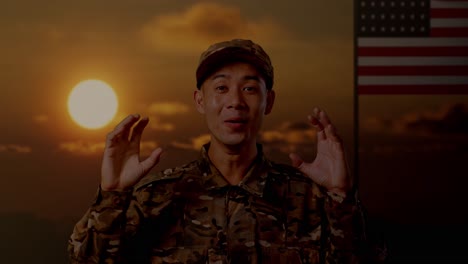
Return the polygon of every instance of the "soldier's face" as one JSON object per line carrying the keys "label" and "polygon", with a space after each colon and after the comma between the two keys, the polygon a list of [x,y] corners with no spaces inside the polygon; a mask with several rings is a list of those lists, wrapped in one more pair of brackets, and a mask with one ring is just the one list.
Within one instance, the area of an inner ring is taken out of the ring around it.
{"label": "soldier's face", "polygon": [[232,63],[221,68],[206,79],[202,85],[200,90],[195,91],[194,98],[198,111],[204,115],[213,140],[215,140],[222,144],[232,146],[255,143],[263,120],[263,117],[271,112],[275,96],[274,91],[267,90],[264,79],[252,65],[245,63]]}

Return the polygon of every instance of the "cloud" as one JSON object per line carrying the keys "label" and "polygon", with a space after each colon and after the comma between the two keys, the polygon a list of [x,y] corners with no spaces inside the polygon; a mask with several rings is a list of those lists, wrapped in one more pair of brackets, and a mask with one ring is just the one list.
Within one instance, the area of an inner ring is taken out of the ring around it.
{"label": "cloud", "polygon": [[105,144],[104,142],[92,142],[78,141],[75,141],[71,142],[64,142],[59,145],[59,150],[75,154],[84,155],[90,155],[103,152]]}
{"label": "cloud", "polygon": [[411,134],[427,136],[435,136],[446,135],[459,136],[468,135],[468,104],[453,104],[445,105],[434,111],[410,112],[398,117],[393,120],[373,117],[364,120],[362,127],[366,132],[381,132],[401,134]]}
{"label": "cloud", "polygon": [[37,115],[33,117],[33,121],[36,123],[40,124],[45,123],[49,121],[49,117],[47,115],[41,114],[39,115]]}
{"label": "cloud", "polygon": [[421,115],[410,116],[404,119],[403,125],[409,130],[433,133],[436,134],[463,134],[468,135],[468,104],[454,104],[443,107],[438,112],[430,112],[419,114]]}
{"label": "cloud", "polygon": [[189,143],[185,143],[176,141],[171,144],[174,147],[181,149],[196,150],[196,151],[200,150],[202,146],[210,141],[210,134],[203,134],[201,135],[200,135],[191,139]]}
{"label": "cloud", "polygon": [[[101,155],[103,153],[105,146],[105,142],[87,142],[79,140],[81,141],[64,142],[59,145],[59,150],[70,153],[80,155],[93,155],[97,154]],[[140,153],[142,156],[146,156],[150,154],[153,150],[160,145],[155,141],[141,141],[140,146]]]}
{"label": "cloud", "polygon": [[175,129],[175,125],[170,123],[166,123],[161,121],[154,117],[151,117],[152,122],[149,124],[149,128],[155,131],[159,131],[170,132],[174,130]]}
{"label": "cloud", "polygon": [[392,144],[377,144],[365,146],[361,146],[359,149],[359,152],[365,154],[386,155],[391,156],[407,154],[411,155],[414,154],[433,153],[431,154],[437,155],[437,153],[444,153],[446,154],[455,152],[458,153],[466,153],[466,149],[468,146],[468,142],[429,142],[426,141],[422,142],[415,142],[403,144],[400,142],[396,142]]}
{"label": "cloud", "polygon": [[180,114],[184,114],[188,112],[189,112],[190,108],[185,104],[178,102],[156,102],[158,103],[153,103],[148,107],[148,111],[150,114],[159,115],[170,116]]}
{"label": "cloud", "polygon": [[308,124],[304,122],[284,122],[276,129],[263,131],[260,136],[260,142],[266,143],[268,151],[273,151],[278,150],[282,152],[287,154],[292,152],[303,151],[306,149],[315,149],[316,137],[316,131]]}
{"label": "cloud", "polygon": [[146,42],[150,44],[154,49],[162,51],[173,51],[177,52],[184,51],[198,51],[205,48],[210,44],[219,41],[235,38],[250,38],[254,37],[258,42],[267,41],[285,33],[280,26],[270,19],[264,18],[254,21],[250,21],[241,15],[241,10],[237,7],[213,3],[204,2],[197,3],[182,12],[156,16],[145,24],[141,30],[141,34]]}
{"label": "cloud", "polygon": [[30,153],[32,152],[32,148],[28,146],[23,145],[11,144],[0,144],[0,153],[3,152],[21,153],[22,154]]}
{"label": "cloud", "polygon": [[154,150],[160,146],[156,141],[142,141],[140,144],[140,155],[143,156],[148,156]]}
{"label": "cloud", "polygon": [[172,117],[176,115],[182,115],[187,113],[190,111],[190,107],[184,103],[178,102],[155,102],[147,106],[142,106],[142,111],[147,113],[151,121],[149,124],[149,128],[155,131],[172,132],[175,128],[175,124],[171,123],[162,120],[167,117]]}

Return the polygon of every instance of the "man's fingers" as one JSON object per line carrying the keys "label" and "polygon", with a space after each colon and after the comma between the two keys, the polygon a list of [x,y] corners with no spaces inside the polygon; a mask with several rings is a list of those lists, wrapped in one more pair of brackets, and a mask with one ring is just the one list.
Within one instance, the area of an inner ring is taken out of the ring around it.
{"label": "man's fingers", "polygon": [[320,111],[321,110],[317,107],[314,107],[313,112],[314,117],[317,117],[317,119]]}
{"label": "man's fingers", "polygon": [[[139,119],[140,121],[140,115],[136,114],[132,115],[130,115],[125,119],[119,124],[118,127],[121,126],[123,130],[122,131],[122,138],[126,139],[124,140],[129,140],[129,136],[131,132],[131,129],[135,124]],[[130,119],[126,120],[128,118]]]}
{"label": "man's fingers", "polygon": [[145,173],[146,173],[152,169],[159,161],[162,153],[162,149],[160,148],[156,148],[150,155],[150,156],[140,163]]}
{"label": "man's fingers", "polygon": [[309,122],[315,127],[319,130],[323,130],[324,128],[324,127],[319,120],[319,119],[312,115],[309,115],[308,118]]}
{"label": "man's fingers", "polygon": [[146,117],[139,121],[133,129],[130,141],[133,143],[139,143],[144,129],[145,128],[149,121],[150,120]]}
{"label": "man's fingers", "polygon": [[130,115],[129,115],[125,118],[118,124],[115,126],[114,130],[116,131],[122,128],[129,128],[140,118],[139,114],[132,114]]}
{"label": "man's fingers", "polygon": [[324,111],[320,109],[319,108],[318,118],[320,122],[323,126],[323,127],[327,127],[330,123],[331,125],[331,121],[325,111]]}
{"label": "man's fingers", "polygon": [[326,138],[326,137],[323,125],[321,124],[317,118],[311,115],[309,115],[308,118],[309,122],[317,129],[317,136],[319,140],[325,140]]}
{"label": "man's fingers", "polygon": [[336,130],[336,128],[331,124],[329,124],[325,129],[325,133],[327,138],[329,138],[333,141],[337,142],[341,142],[341,138],[337,135]]}
{"label": "man's fingers", "polygon": [[128,140],[128,136],[131,128],[134,124],[141,117],[137,114],[132,114],[123,119],[119,124],[115,126],[114,130],[110,132],[107,136],[107,143],[111,143],[114,139],[118,138],[122,138]]}
{"label": "man's fingers", "polygon": [[327,137],[331,137],[333,141],[338,141],[340,140],[336,133],[336,129],[333,125],[330,119],[326,113],[326,112],[317,107],[314,107],[313,111],[313,115],[309,116],[309,120],[313,126],[317,128],[318,131],[317,134],[319,140],[323,140],[329,138]]}

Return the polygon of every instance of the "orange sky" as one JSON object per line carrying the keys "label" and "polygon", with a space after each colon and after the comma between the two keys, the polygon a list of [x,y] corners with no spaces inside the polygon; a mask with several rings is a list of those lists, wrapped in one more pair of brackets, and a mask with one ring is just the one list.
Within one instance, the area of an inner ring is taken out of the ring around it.
{"label": "orange sky", "polygon": [[[264,141],[271,141],[271,153],[280,153],[284,161],[287,151],[296,149],[304,153],[313,153],[313,131],[293,128],[305,123],[307,114],[315,104],[328,110],[349,142],[352,138],[352,56],[351,5],[343,6],[326,15],[318,10],[333,10],[334,4],[318,5],[304,1],[296,6],[287,6],[281,3],[215,2],[179,1],[175,4],[169,1],[140,1],[129,8],[123,1],[102,2],[84,1],[72,4],[56,3],[48,5],[30,1],[20,1],[6,4],[1,11],[1,26],[4,41],[0,42],[0,74],[2,117],[7,128],[1,131],[0,156],[5,164],[2,175],[13,174],[8,181],[17,186],[29,181],[25,198],[1,207],[8,211],[28,211],[49,217],[68,217],[78,215],[77,211],[48,209],[57,197],[53,195],[42,195],[37,186],[54,189],[67,200],[76,199],[83,210],[91,198],[98,180],[99,162],[105,136],[120,119],[132,112],[151,117],[151,123],[145,132],[143,152],[160,145],[167,149],[161,167],[178,164],[196,156],[200,145],[206,141],[206,129],[201,117],[192,106],[192,93],[195,88],[195,71],[199,55],[213,42],[235,38],[250,38],[259,43],[269,52],[275,66],[277,100],[273,113],[267,118],[264,129]],[[88,79],[101,79],[116,89],[120,105],[116,118],[106,127],[96,130],[87,130],[75,124],[67,113],[66,102],[71,89],[79,82]],[[327,30],[321,30],[322,20],[330,15],[334,17]],[[74,171],[84,164],[95,164],[86,168],[86,176]],[[2,201],[14,194],[13,190],[2,193]]]}
{"label": "orange sky", "polygon": [[[49,219],[77,219],[91,202],[99,180],[100,157],[105,136],[120,119],[131,113],[139,113],[152,119],[144,137],[144,152],[159,145],[166,148],[166,153],[157,169],[184,163],[195,157],[200,144],[206,139],[206,130],[200,115],[193,110],[192,93],[195,88],[195,71],[199,55],[213,42],[239,37],[252,39],[262,45],[270,55],[275,68],[277,99],[273,112],[266,120],[262,139],[270,156],[286,163],[286,152],[296,150],[313,160],[315,133],[304,127],[307,115],[315,104],[328,111],[345,141],[351,156],[353,149],[353,14],[351,1],[285,1],[160,1],[144,0],[131,2],[119,0],[107,1],[47,1],[20,0],[3,3],[0,9],[0,117],[3,123],[0,133],[0,176],[6,187],[0,194],[1,213],[25,212]],[[365,96],[360,98],[362,158],[371,157],[376,168],[362,164],[363,195],[377,215],[387,217],[394,204],[385,207],[371,200],[386,202],[389,188],[399,187],[405,180],[383,173],[384,181],[378,180],[379,165],[393,168],[397,160],[405,160],[408,156],[431,153],[442,156],[466,157],[468,152],[458,149],[459,142],[467,146],[466,127],[455,126],[449,133],[441,134],[434,127],[447,125],[447,114],[454,110],[454,104],[468,102],[468,96]],[[101,79],[116,89],[120,104],[117,116],[111,124],[99,130],[86,130],[73,123],[66,110],[66,100],[73,86],[84,79]],[[468,122],[466,105],[456,117],[458,122]],[[420,183],[407,180],[408,196],[411,189],[419,187]],[[434,155],[433,160],[445,160]]]}
{"label": "orange sky", "polygon": [[[195,88],[194,73],[200,53],[212,42],[239,37],[254,39],[268,51],[275,66],[277,100],[273,113],[265,120],[264,142],[274,141],[271,152],[284,161],[287,151],[294,150],[309,154],[313,152],[314,136],[307,131],[295,130],[294,124],[304,123],[305,117],[315,104],[327,110],[349,146],[348,151],[352,154],[353,101],[352,4],[330,1],[318,4],[306,0],[290,6],[284,3],[257,2],[253,4],[247,1],[230,2],[166,1],[141,1],[129,7],[122,1],[103,2],[83,1],[72,4],[56,3],[48,5],[24,0],[5,4],[0,17],[2,33],[0,74],[2,117],[6,122],[1,132],[0,155],[16,164],[22,164],[33,156],[58,155],[58,158],[99,160],[105,134],[123,117],[131,113],[138,113],[151,118],[151,124],[145,133],[144,151],[160,145],[178,150],[193,149],[192,157],[206,137],[206,130],[201,118],[192,106],[192,92]],[[120,105],[117,116],[110,125],[98,130],[86,130],[72,122],[66,110],[66,100],[72,88],[80,81],[91,78],[105,80],[116,89]],[[393,130],[382,120],[404,119],[406,115],[418,115],[422,112],[441,112],[448,105],[464,101],[465,96],[361,96],[361,131],[381,132]],[[49,169],[34,172],[49,175],[51,182],[36,182],[59,187]],[[178,160],[166,154],[167,164],[178,164]],[[52,161],[44,166],[61,166],[59,161]],[[72,172],[68,178],[83,178]],[[15,178],[28,178],[16,172]],[[404,127],[397,131],[400,135],[406,132]],[[21,205],[21,210],[27,210],[29,205]],[[72,166],[60,169],[73,171]],[[4,165],[7,172],[13,169]],[[3,198],[13,193],[5,192]],[[14,205],[9,205],[10,210],[15,210]],[[95,180],[98,175],[88,176]],[[30,171],[26,164],[25,173]]]}

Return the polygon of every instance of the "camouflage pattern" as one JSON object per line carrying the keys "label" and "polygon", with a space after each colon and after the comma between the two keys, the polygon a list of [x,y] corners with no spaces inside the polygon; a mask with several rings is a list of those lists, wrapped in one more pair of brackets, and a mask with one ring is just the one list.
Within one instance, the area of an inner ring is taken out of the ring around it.
{"label": "camouflage pattern", "polygon": [[196,71],[197,87],[199,89],[206,78],[214,71],[227,63],[242,61],[250,63],[258,69],[263,75],[267,89],[272,89],[274,78],[274,72],[270,57],[268,55],[261,46],[250,40],[240,39],[233,39],[233,40],[216,43],[212,45],[205,51],[201,54],[198,67]]}
{"label": "camouflage pattern", "polygon": [[209,160],[205,146],[202,150],[200,159],[178,168],[170,169],[145,177],[130,192],[112,192],[98,191],[96,201],[77,224],[69,241],[69,251],[72,263],[278,263],[356,263],[356,246],[361,234],[360,210],[353,195],[344,198],[325,191],[293,167],[273,163],[265,158],[261,153],[240,184],[231,186]]}

